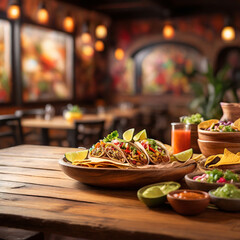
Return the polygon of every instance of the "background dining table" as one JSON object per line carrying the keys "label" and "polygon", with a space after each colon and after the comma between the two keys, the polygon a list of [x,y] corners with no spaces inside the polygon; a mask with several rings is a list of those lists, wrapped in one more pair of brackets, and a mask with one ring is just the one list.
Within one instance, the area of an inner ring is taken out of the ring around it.
{"label": "background dining table", "polygon": [[[44,120],[46,119],[40,117],[22,118],[21,123],[22,127],[31,128],[36,128],[41,129],[41,139],[43,145],[49,145],[49,130],[53,129],[54,130],[58,129],[59,130],[67,130],[70,135],[75,128],[75,124],[74,121],[70,121],[66,120],[63,116],[55,116],[48,120]],[[139,109],[135,109],[127,110],[114,108],[109,112],[85,114],[81,115],[83,116],[77,121],[89,122],[93,121],[104,120],[105,122],[105,126],[103,127],[107,130],[110,129],[112,125],[115,118],[130,119],[134,118],[139,111]]]}
{"label": "background dining table", "polygon": [[218,210],[209,208],[201,214],[196,216],[184,216],[176,214],[168,204],[158,208],[149,209],[137,199],[137,189],[127,190],[107,189],[85,185],[66,176],[61,170],[58,162],[64,155],[68,151],[74,151],[77,149],[69,148],[44,146],[30,145],[20,145],[0,150],[0,225],[11,227],[35,230],[43,232],[82,238],[89,239],[139,239],[192,239],[196,240],[205,239],[217,240],[222,239],[240,239],[240,220],[239,213],[222,212]]}

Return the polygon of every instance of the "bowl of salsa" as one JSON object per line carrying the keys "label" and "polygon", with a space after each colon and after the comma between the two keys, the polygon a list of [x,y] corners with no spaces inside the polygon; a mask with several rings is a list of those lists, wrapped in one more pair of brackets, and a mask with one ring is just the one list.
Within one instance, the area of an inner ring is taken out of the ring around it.
{"label": "bowl of salsa", "polygon": [[209,194],[203,191],[196,190],[182,189],[170,192],[167,196],[168,201],[174,210],[178,213],[184,215],[195,215],[199,214],[205,210],[208,205],[210,201]]}

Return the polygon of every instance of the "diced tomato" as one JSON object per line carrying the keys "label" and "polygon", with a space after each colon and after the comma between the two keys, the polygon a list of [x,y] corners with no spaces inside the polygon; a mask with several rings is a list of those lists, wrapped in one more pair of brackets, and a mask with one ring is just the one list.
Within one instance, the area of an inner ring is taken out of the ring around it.
{"label": "diced tomato", "polygon": [[137,150],[138,155],[141,155],[141,152]]}
{"label": "diced tomato", "polygon": [[222,177],[216,182],[219,183],[223,183],[227,182],[225,178],[223,177]]}
{"label": "diced tomato", "polygon": [[97,142],[95,146],[96,148],[100,146],[100,145],[99,141],[98,144]]}
{"label": "diced tomato", "polygon": [[157,151],[151,147],[148,148],[155,153]]}

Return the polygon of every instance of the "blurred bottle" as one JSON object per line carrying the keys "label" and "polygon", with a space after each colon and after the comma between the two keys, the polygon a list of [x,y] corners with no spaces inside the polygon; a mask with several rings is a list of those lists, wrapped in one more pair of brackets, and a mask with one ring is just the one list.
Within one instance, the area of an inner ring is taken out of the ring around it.
{"label": "blurred bottle", "polygon": [[55,113],[55,109],[54,108],[51,104],[47,104],[45,107],[45,120],[50,120],[54,117]]}

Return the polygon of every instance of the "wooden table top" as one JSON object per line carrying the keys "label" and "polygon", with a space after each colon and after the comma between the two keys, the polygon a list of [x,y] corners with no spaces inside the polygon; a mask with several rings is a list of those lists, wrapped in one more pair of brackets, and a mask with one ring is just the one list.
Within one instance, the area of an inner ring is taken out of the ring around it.
{"label": "wooden table top", "polygon": [[154,209],[149,209],[137,199],[136,190],[113,190],[97,188],[84,185],[66,176],[60,169],[58,161],[66,151],[74,150],[69,148],[29,145],[21,145],[14,147],[0,150],[0,225],[30,229],[90,239],[197,239],[195,240],[206,239],[216,240],[223,239],[240,239],[240,217],[239,213],[228,213],[212,209],[208,209],[200,215],[189,217],[179,215],[174,212],[169,205]]}

